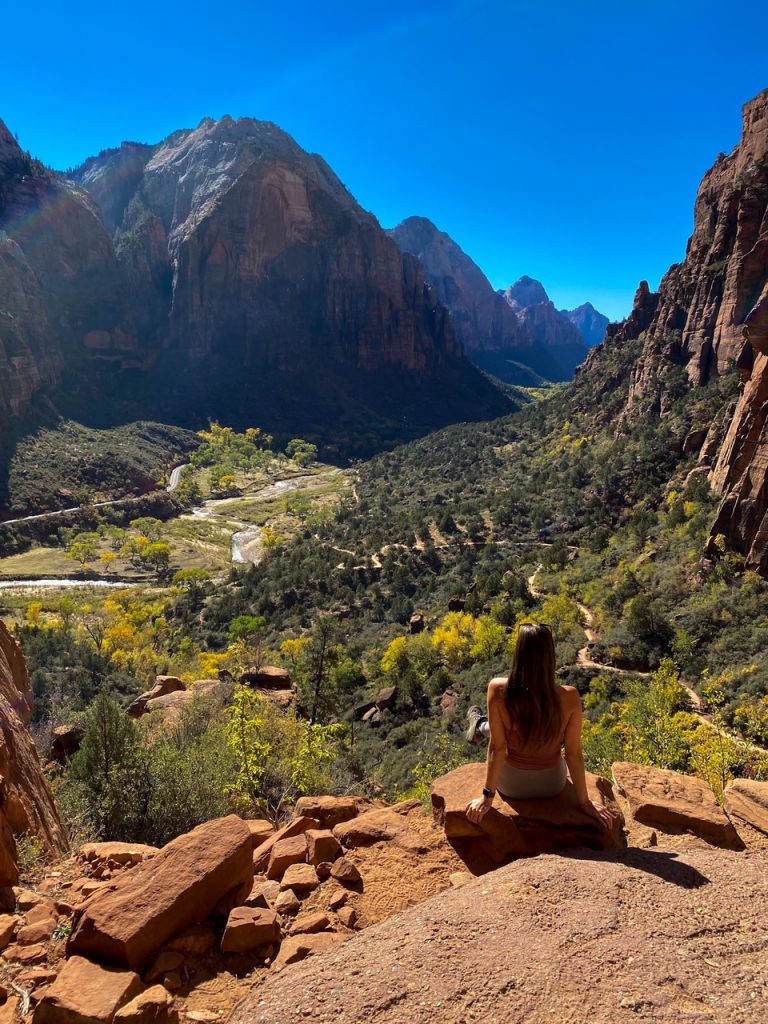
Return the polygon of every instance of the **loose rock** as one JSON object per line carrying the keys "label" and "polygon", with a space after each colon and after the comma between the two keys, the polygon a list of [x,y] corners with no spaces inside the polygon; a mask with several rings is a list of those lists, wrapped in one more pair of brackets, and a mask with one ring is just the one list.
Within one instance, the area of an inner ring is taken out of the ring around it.
{"label": "loose rock", "polygon": [[743,845],[735,829],[717,802],[711,789],[703,780],[668,770],[624,762],[613,764],[613,773],[618,791],[626,800],[631,816],[640,823],[669,832],[683,832],[688,831],[714,845],[730,849],[742,849]]}
{"label": "loose rock", "polygon": [[254,909],[241,907],[233,910],[229,917],[221,944],[222,951],[226,953],[253,951],[280,940],[280,929],[276,913],[271,910]]}
{"label": "loose rock", "polygon": [[282,878],[286,871],[291,865],[305,863],[307,859],[307,840],[304,834],[285,838],[275,843],[271,851],[266,873],[269,880],[278,880]]}
{"label": "loose rock", "polygon": [[361,881],[361,874],[355,865],[347,857],[342,857],[334,863],[330,875],[338,881],[348,885],[354,885]]}
{"label": "loose rock", "polygon": [[206,823],[171,842],[149,861],[136,867],[112,884],[114,889],[98,895],[86,907],[67,944],[67,954],[89,955],[102,962],[142,969],[154,953],[176,935],[207,917],[222,896],[240,882],[252,882],[252,843],[250,833],[241,818],[231,816]]}
{"label": "loose rock", "polygon": [[99,966],[79,956],[74,956],[65,962],[56,979],[36,1006],[33,1019],[34,1024],[104,1024],[111,1021],[117,1011],[144,990],[140,978],[134,972]]}
{"label": "loose rock", "polygon": [[282,889],[291,889],[297,893],[304,893],[314,890],[321,883],[313,866],[308,864],[293,864],[286,871],[280,884]]}

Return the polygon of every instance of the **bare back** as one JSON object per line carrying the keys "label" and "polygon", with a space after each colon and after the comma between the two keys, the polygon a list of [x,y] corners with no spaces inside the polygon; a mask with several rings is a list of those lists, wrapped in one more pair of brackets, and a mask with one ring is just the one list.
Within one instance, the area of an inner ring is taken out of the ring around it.
{"label": "bare back", "polygon": [[519,734],[506,703],[505,696],[507,678],[497,677],[490,681],[488,688],[488,709],[492,743],[498,749],[503,749],[507,760],[515,766],[532,769],[551,767],[560,757],[563,744],[569,745],[569,738],[574,735],[574,715],[578,724],[579,737],[581,728],[581,707],[578,692],[573,686],[557,685],[556,689],[560,703],[562,725],[559,736],[546,745],[533,746],[521,742]]}

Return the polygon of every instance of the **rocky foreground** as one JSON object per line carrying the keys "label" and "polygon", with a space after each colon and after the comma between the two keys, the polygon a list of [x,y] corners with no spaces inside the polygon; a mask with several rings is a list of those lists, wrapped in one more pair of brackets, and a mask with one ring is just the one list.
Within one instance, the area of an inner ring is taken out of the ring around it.
{"label": "rocky foreground", "polygon": [[639,1021],[737,1024],[762,1020],[768,989],[766,973],[768,874],[765,854],[735,854],[701,847],[678,854],[658,849],[549,855],[516,862],[366,931],[351,943],[271,977],[234,1011],[233,1024],[280,1024],[301,1019],[341,1024],[375,1021],[379,1024],[467,1024],[472,1021],[506,1024],[622,1024]]}
{"label": "rocky foreground", "polygon": [[[3,702],[4,868],[0,925],[0,1024],[165,1024],[295,1020],[388,1021],[620,1022],[639,1019],[732,1022],[758,1020],[767,991],[768,783],[740,780],[728,786],[722,808],[702,780],[625,762],[613,765],[612,781],[589,775],[590,796],[609,811],[612,826],[604,831],[579,809],[570,786],[556,800],[496,801],[480,827],[469,824],[462,809],[483,783],[484,766],[469,763],[434,782],[431,819],[416,799],[390,806],[362,796],[303,797],[282,827],[233,815],[206,823],[159,849],[123,843],[89,843],[67,859],[64,835],[26,728],[28,678],[20,650],[7,632],[0,630],[0,698]],[[43,839],[50,859],[41,872],[18,881],[12,832],[25,823]],[[172,689],[151,699],[164,702],[186,692]]]}

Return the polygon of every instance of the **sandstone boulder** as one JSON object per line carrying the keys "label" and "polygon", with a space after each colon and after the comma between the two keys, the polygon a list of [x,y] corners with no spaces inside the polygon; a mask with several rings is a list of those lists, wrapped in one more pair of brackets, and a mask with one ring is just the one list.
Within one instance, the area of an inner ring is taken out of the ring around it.
{"label": "sandstone boulder", "polygon": [[398,689],[395,685],[381,690],[376,699],[376,707],[380,710],[389,710],[393,708],[396,702],[398,694]]}
{"label": "sandstone boulder", "polygon": [[133,999],[118,1010],[114,1018],[114,1024],[177,1024],[179,1017],[178,1011],[174,1005],[174,998],[163,985],[155,985],[133,998]]}
{"label": "sandstone boulder", "polygon": [[49,754],[50,759],[59,764],[64,765],[79,750],[85,731],[83,727],[78,725],[63,725],[53,729]]}
{"label": "sandstone boulder", "polygon": [[290,674],[285,668],[272,666],[264,666],[257,670],[255,669],[244,672],[240,678],[240,682],[259,689],[272,690],[290,690],[292,684]]}
{"label": "sandstone boulder", "polygon": [[37,1004],[33,1018],[34,1024],[108,1024],[119,1009],[144,990],[139,976],[131,971],[102,967],[78,956],[74,956],[65,962],[58,976]]}
{"label": "sandstone boulder", "polygon": [[587,773],[587,781],[591,799],[610,809],[612,820],[611,830],[603,830],[596,820],[581,810],[570,781],[561,795],[547,799],[509,800],[498,795],[479,826],[471,823],[465,815],[466,804],[481,792],[485,779],[485,764],[471,763],[454,770],[434,782],[431,796],[434,821],[443,828],[456,851],[474,871],[484,871],[518,858],[582,847],[598,850],[626,845],[622,831],[623,817],[615,802],[609,781]]}
{"label": "sandstone boulder", "polygon": [[725,792],[724,807],[730,817],[736,819],[736,828],[742,822],[768,836],[768,782],[743,779],[737,779],[728,783]]}
{"label": "sandstone boulder", "polygon": [[315,818],[323,828],[331,829],[338,824],[353,818],[363,811],[370,809],[374,806],[374,802],[367,798],[354,796],[306,796],[299,798],[296,804],[296,810],[297,814]]}
{"label": "sandstone boulder", "polygon": [[332,862],[341,853],[341,846],[331,830],[308,830],[306,834],[307,848],[307,862],[315,866],[325,862]]}
{"label": "sandstone boulder", "polygon": [[355,885],[361,881],[361,875],[355,864],[348,858],[343,857],[335,861],[331,870],[331,877],[346,885]]}
{"label": "sandstone boulder", "polygon": [[47,917],[40,920],[26,924],[18,929],[16,936],[16,942],[20,945],[29,946],[48,942],[51,938],[57,926],[57,922],[55,918],[51,917]]}
{"label": "sandstone boulder", "polygon": [[343,906],[338,909],[337,915],[340,921],[347,928],[353,928],[357,920],[357,912],[352,906]]}
{"label": "sandstone boulder", "polygon": [[274,834],[276,830],[272,823],[263,819],[246,819],[245,823],[251,833],[254,851],[262,844]]}
{"label": "sandstone boulder", "polygon": [[4,950],[9,944],[19,923],[19,918],[10,914],[2,914],[0,917],[0,951]]}
{"label": "sandstone boulder", "polygon": [[176,691],[148,700],[146,704],[146,713],[158,712],[171,719],[179,714],[183,707],[191,703],[195,697],[195,692],[190,689]]}
{"label": "sandstone boulder", "polygon": [[47,961],[48,953],[46,945],[39,943],[25,946],[20,944],[15,944],[6,948],[3,954],[3,958],[10,962],[26,966],[30,966],[44,963]]}
{"label": "sandstone boulder", "polygon": [[344,822],[334,828],[333,833],[342,846],[349,848],[369,846],[378,842],[390,840],[402,834],[407,828],[402,816],[420,805],[419,801],[414,800],[388,807],[374,809],[359,815],[350,821]]}
{"label": "sandstone boulder", "polygon": [[289,889],[298,894],[309,892],[317,888],[320,882],[314,867],[305,863],[295,863],[286,870],[280,883],[282,891]]}
{"label": "sandstone boulder", "polygon": [[732,849],[742,849],[743,845],[734,827],[718,804],[710,787],[703,780],[668,770],[639,765],[627,762],[613,764],[612,770],[617,790],[626,802],[630,815],[641,824],[673,833],[689,832],[717,846]]}
{"label": "sandstone boulder", "polygon": [[295,836],[302,835],[309,829],[319,828],[320,823],[316,818],[300,814],[296,818],[273,834],[256,849],[253,856],[254,872],[258,874],[266,872],[270,861],[273,847],[281,840]]}
{"label": "sandstone boulder", "polygon": [[339,890],[331,896],[328,902],[330,909],[337,911],[346,904],[348,897],[347,891]]}
{"label": "sandstone boulder", "polygon": [[153,687],[134,700],[126,709],[127,713],[132,717],[140,717],[150,710],[148,706],[151,701],[179,691],[186,691],[186,684],[178,678],[173,676],[157,676]]}
{"label": "sandstone boulder", "polygon": [[221,943],[222,952],[229,953],[254,951],[264,946],[280,941],[280,928],[275,911],[242,907],[234,909],[229,917]]}
{"label": "sandstone boulder", "polygon": [[81,849],[81,858],[90,863],[111,863],[119,865],[136,865],[151,857],[155,856],[160,850],[156,847],[138,843],[106,842],[86,843]]}
{"label": "sandstone boulder", "polygon": [[141,969],[158,949],[185,929],[206,919],[221,898],[237,886],[253,880],[251,835],[241,818],[231,815],[207,823],[172,841],[154,857],[118,878],[111,890],[98,893],[88,904],[68,941],[67,954],[86,955],[102,962]]}
{"label": "sandstone boulder", "polygon": [[299,911],[301,904],[295,892],[289,888],[279,893],[274,902],[274,907],[277,912],[282,915],[293,915]]}
{"label": "sandstone boulder", "polygon": [[243,906],[259,907],[267,910],[277,897],[280,891],[279,881],[275,880],[268,880],[263,876],[259,876],[253,880],[254,882],[250,893],[243,902]]}
{"label": "sandstone boulder", "polygon": [[315,933],[323,931],[328,928],[330,921],[326,914],[321,911],[310,911],[301,914],[296,918],[291,928],[291,934]]}
{"label": "sandstone boulder", "polygon": [[306,863],[307,857],[307,843],[306,834],[300,834],[279,840],[272,848],[266,873],[269,880],[278,880],[282,878],[287,868],[294,864]]}

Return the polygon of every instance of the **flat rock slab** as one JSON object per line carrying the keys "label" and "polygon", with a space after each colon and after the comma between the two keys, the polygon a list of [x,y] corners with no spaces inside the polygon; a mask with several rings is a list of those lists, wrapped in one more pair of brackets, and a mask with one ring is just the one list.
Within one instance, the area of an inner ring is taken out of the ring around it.
{"label": "flat rock slab", "polygon": [[136,844],[117,842],[97,842],[85,844],[81,849],[81,857],[88,862],[111,861],[122,865],[129,864],[138,864],[160,852],[157,847],[141,844]]}
{"label": "flat rock slab", "polygon": [[274,965],[276,969],[302,960],[311,955],[325,952],[345,940],[347,936],[340,933],[326,932],[295,935],[284,939]]}
{"label": "flat rock slab", "polygon": [[341,823],[333,828],[333,834],[342,846],[349,848],[365,847],[380,842],[389,841],[403,834],[409,828],[404,818],[419,806],[420,801],[405,801],[392,807],[379,808],[367,811],[346,822]]}
{"label": "flat rock slab", "polygon": [[733,825],[717,802],[711,788],[703,780],[669,770],[623,762],[613,764],[612,771],[618,792],[626,801],[631,817],[642,824],[672,833],[689,832],[716,846],[735,850],[742,849],[743,845]]}
{"label": "flat rock slab", "polygon": [[78,956],[73,956],[64,963],[61,971],[36,1006],[33,1018],[34,1024],[108,1024],[113,1018],[117,1010],[145,990],[138,975],[131,971],[102,967]]}
{"label": "flat rock slab", "polygon": [[768,837],[768,782],[740,779],[728,783],[725,792],[724,806],[729,816],[747,824]]}
{"label": "flat rock slab", "polygon": [[658,849],[640,850],[584,851],[520,860],[413,907],[352,937],[348,943],[268,976],[236,1008],[228,1024],[292,1024],[305,1019],[317,1024],[467,1024],[493,1021],[513,1024],[757,1024],[765,1018],[765,951],[768,946],[768,858],[760,851],[739,853],[703,847],[679,853]]}
{"label": "flat rock slab", "polygon": [[479,826],[467,820],[465,810],[468,803],[480,794],[485,783],[485,764],[474,763],[463,766],[434,781],[431,797],[434,821],[443,827],[449,840],[474,873],[483,872],[515,859],[575,848],[598,850],[625,846],[622,814],[615,801],[610,782],[587,772],[587,781],[590,798],[611,810],[612,828],[605,830],[579,807],[574,788],[569,781],[560,796],[544,799],[509,800],[498,795]]}
{"label": "flat rock slab", "polygon": [[366,797],[358,796],[305,796],[299,798],[296,804],[296,810],[297,814],[316,818],[325,829],[331,829],[336,825],[349,820],[366,811],[383,804]]}
{"label": "flat rock slab", "polygon": [[253,883],[253,857],[251,833],[240,817],[232,815],[206,823],[171,842],[156,855],[120,877],[111,889],[100,892],[88,902],[67,944],[67,955],[79,954],[98,961],[141,970],[157,950],[172,938],[191,926],[205,920],[223,896],[238,886]]}

